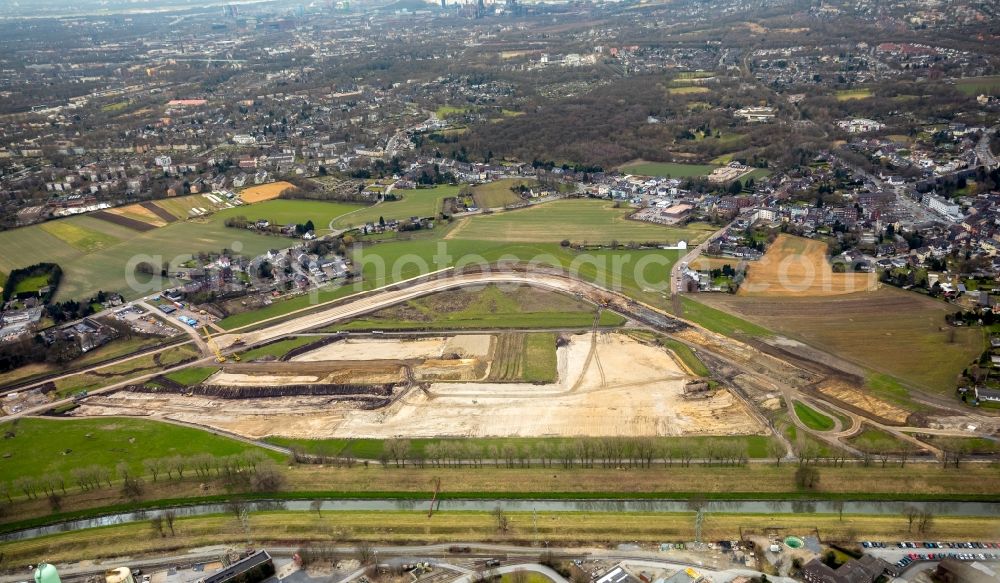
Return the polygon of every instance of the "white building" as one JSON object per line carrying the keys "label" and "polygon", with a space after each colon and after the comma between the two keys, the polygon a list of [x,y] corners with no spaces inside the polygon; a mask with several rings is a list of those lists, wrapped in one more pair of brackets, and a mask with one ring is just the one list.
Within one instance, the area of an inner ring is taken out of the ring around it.
{"label": "white building", "polygon": [[755,123],[766,123],[772,121],[775,117],[774,108],[770,107],[747,107],[735,111],[736,116],[743,119],[748,122]]}
{"label": "white building", "polygon": [[877,121],[865,118],[853,118],[842,120],[836,122],[838,127],[850,133],[864,133],[883,130],[887,126]]}

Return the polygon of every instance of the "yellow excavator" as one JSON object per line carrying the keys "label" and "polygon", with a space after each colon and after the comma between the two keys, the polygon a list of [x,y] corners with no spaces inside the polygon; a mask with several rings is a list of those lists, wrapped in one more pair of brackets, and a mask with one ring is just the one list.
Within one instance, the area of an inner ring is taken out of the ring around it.
{"label": "yellow excavator", "polygon": [[[219,347],[213,338],[207,325],[202,328],[207,338],[207,343],[216,356],[216,361],[219,363],[224,363],[228,359],[222,353]],[[239,355],[233,354],[233,361],[239,362],[240,359]]]}

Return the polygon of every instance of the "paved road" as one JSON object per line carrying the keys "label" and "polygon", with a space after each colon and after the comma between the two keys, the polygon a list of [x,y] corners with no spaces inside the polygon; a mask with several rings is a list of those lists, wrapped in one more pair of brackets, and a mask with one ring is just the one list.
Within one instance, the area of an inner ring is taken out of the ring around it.
{"label": "paved road", "polygon": [[1000,126],[995,126],[985,131],[981,137],[975,149],[975,151],[979,164],[984,166],[989,170],[1000,167],[1000,160],[991,151],[989,146],[993,134],[997,132]]}
{"label": "paved road", "polygon": [[[502,574],[518,570],[528,570],[545,574],[558,583],[566,583],[565,579],[535,561],[541,553],[547,551],[563,560],[602,560],[610,563],[623,562],[632,567],[674,570],[693,567],[716,583],[724,583],[739,575],[759,576],[758,572],[746,569],[729,569],[710,564],[698,564],[674,560],[667,560],[654,551],[625,551],[594,548],[546,548],[459,541],[428,545],[398,546],[378,546],[374,548],[378,555],[380,564],[390,563],[390,558],[401,558],[416,560],[429,559],[433,564],[465,575],[454,583],[470,583],[470,569],[452,564],[452,561],[494,555],[506,555],[509,560],[495,570]],[[63,581],[78,581],[93,575],[102,575],[107,568],[120,566],[125,562],[132,568],[141,568],[148,571],[217,560],[220,554],[227,550],[226,546],[202,547],[170,555],[138,559],[116,558],[57,565]],[[274,557],[291,557],[300,547],[269,547],[265,549]],[[339,555],[353,556],[356,547],[345,545],[334,545],[331,550]],[[0,583],[15,583],[26,579],[26,574],[0,575]],[[471,554],[451,555],[448,549],[453,546],[470,547]],[[360,569],[340,579],[338,583],[347,583],[364,573]],[[797,583],[792,579],[781,577],[768,577],[776,583]]]}
{"label": "paved road", "polygon": [[692,249],[690,249],[686,255],[679,260],[675,262],[671,270],[671,293],[683,293],[681,285],[682,281],[681,274],[684,268],[694,262],[709,246],[712,242],[726,233],[741,217],[737,217],[734,221],[712,234],[709,238]]}

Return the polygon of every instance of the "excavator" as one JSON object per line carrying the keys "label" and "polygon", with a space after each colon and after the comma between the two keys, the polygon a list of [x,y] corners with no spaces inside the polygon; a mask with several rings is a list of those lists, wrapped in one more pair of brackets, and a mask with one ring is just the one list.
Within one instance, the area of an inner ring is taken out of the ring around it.
{"label": "excavator", "polygon": [[[218,345],[213,338],[207,325],[202,328],[203,329],[207,339],[207,343],[216,356],[216,361],[219,363],[223,363],[227,361],[226,355],[223,355]],[[233,354],[233,361],[239,362],[240,359],[239,355]]]}

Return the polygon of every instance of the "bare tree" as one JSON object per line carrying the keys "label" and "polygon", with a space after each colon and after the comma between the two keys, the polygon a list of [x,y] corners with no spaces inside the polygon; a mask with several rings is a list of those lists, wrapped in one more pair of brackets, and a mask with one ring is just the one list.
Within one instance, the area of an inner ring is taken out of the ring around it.
{"label": "bare tree", "polygon": [[369,565],[375,563],[375,550],[371,543],[367,541],[360,541],[355,548],[355,558],[363,565]]}
{"label": "bare tree", "polygon": [[170,529],[171,536],[175,536],[175,530],[176,512],[171,509],[167,510],[163,513],[163,517],[167,527]]}
{"label": "bare tree", "polygon": [[768,448],[768,456],[774,458],[775,460],[776,467],[780,467],[781,461],[787,453],[787,451],[783,443],[776,439],[773,439],[768,442],[767,450]]}
{"label": "bare tree", "polygon": [[323,500],[313,500],[310,504],[310,509],[318,514],[317,516],[321,517],[321,513],[324,502]]}
{"label": "bare tree", "polygon": [[918,518],[921,513],[919,509],[913,506],[906,506],[902,512],[903,516],[907,519],[908,525],[908,532],[911,532],[914,521]]}
{"label": "bare tree", "polygon": [[165,536],[163,529],[163,517],[159,515],[155,515],[150,520],[150,524],[154,532],[157,536],[161,538]]}
{"label": "bare tree", "polygon": [[838,513],[839,520],[842,521],[843,519],[843,515],[845,504],[846,503],[842,500],[839,499],[832,502],[833,507]]}
{"label": "bare tree", "polygon": [[162,465],[162,460],[158,459],[146,459],[142,461],[145,471],[151,475],[154,483],[157,481],[158,475],[161,469]]}
{"label": "bare tree", "polygon": [[500,534],[504,535],[508,533],[510,529],[510,520],[501,506],[497,505],[493,513],[497,529]]}
{"label": "bare tree", "polygon": [[930,529],[932,525],[933,521],[933,514],[929,511],[923,511],[919,513],[917,518],[918,526],[918,532],[922,534],[927,533]]}

